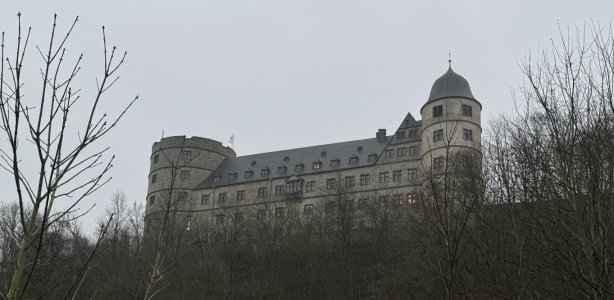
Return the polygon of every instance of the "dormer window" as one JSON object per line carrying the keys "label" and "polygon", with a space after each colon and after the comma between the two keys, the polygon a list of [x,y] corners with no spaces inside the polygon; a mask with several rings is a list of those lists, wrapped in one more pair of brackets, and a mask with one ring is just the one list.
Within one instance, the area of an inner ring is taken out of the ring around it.
{"label": "dormer window", "polygon": [[233,172],[233,173],[228,174],[228,180],[231,181],[235,181],[237,178],[237,174]]}
{"label": "dormer window", "polygon": [[350,165],[354,165],[358,163],[358,156],[354,155],[349,158],[349,163]]}
{"label": "dormer window", "polygon": [[213,177],[213,182],[215,183],[219,183],[221,179],[221,176],[217,175]]}
{"label": "dormer window", "polygon": [[295,172],[302,172],[304,169],[304,165],[301,163],[299,163],[295,165]]}
{"label": "dormer window", "polygon": [[279,166],[278,169],[278,174],[286,174],[287,172],[287,167],[283,165],[281,166]]}
{"label": "dormer window", "polygon": [[244,176],[244,178],[252,178],[254,174],[255,173],[251,170],[247,170],[249,171],[245,171]]}
{"label": "dormer window", "polygon": [[397,136],[396,134],[397,139],[405,139],[406,137],[406,132],[404,131],[401,131],[397,132]]}
{"label": "dormer window", "polygon": [[313,162],[313,169],[316,170],[317,170],[321,169],[322,163],[320,161],[317,161]]}
{"label": "dormer window", "polygon": [[261,168],[261,172],[260,175],[263,176],[268,176],[270,174],[270,170],[267,168],[263,168],[262,170]]}
{"label": "dormer window", "polygon": [[340,163],[339,159],[334,159],[330,161],[330,166],[334,168],[337,167],[339,167]]}
{"label": "dormer window", "polygon": [[377,155],[375,154],[370,154],[368,157],[368,162],[375,162],[377,158]]}

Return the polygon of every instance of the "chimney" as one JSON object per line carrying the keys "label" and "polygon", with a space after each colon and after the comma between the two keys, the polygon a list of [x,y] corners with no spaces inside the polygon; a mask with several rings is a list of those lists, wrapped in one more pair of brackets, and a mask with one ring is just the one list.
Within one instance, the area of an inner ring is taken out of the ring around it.
{"label": "chimney", "polygon": [[386,129],[378,129],[378,132],[376,134],[377,141],[381,143],[386,142]]}

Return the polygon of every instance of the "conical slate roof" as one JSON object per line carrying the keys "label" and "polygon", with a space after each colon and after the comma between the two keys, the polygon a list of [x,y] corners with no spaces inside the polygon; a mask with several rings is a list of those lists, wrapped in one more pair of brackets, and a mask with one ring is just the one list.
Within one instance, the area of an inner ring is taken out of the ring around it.
{"label": "conical slate roof", "polygon": [[456,97],[467,98],[472,99],[477,101],[472,94],[470,87],[466,79],[459,75],[454,72],[450,66],[448,71],[442,76],[435,81],[432,87],[430,95],[428,99],[427,103],[433,101],[444,98]]}

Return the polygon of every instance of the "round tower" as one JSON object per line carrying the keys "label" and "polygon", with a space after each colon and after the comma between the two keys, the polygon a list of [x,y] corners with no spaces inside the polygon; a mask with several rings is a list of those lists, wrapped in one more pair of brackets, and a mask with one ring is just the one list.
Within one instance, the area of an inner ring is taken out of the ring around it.
{"label": "round tower", "polygon": [[454,72],[450,66],[447,72],[434,82],[428,100],[421,109],[422,123],[422,162],[426,171],[442,169],[453,154],[457,154],[467,149],[472,154],[481,154],[481,113],[482,105],[475,98],[466,79]]}
{"label": "round tower", "polygon": [[151,213],[163,209],[170,198],[178,210],[186,209],[192,197],[191,192],[198,184],[204,180],[227,158],[236,156],[234,150],[217,141],[205,138],[197,137],[174,136],[165,138],[153,144],[150,160],[150,170],[148,178],[148,186],[146,210],[146,216]]}

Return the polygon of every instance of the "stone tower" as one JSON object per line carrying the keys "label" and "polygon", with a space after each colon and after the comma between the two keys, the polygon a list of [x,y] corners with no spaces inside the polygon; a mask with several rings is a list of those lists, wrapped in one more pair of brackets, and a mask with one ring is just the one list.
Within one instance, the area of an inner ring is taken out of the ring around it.
{"label": "stone tower", "polygon": [[450,66],[447,72],[434,82],[428,100],[421,109],[422,123],[422,163],[425,171],[441,169],[452,154],[459,153],[463,150],[476,151],[481,154],[481,113],[482,105],[475,98],[466,79],[454,72]]}
{"label": "stone tower", "polygon": [[195,200],[191,192],[200,182],[206,178],[227,158],[236,157],[234,150],[224,146],[219,141],[198,137],[173,136],[165,138],[153,144],[150,165],[146,211],[146,217],[153,211],[159,211],[170,197],[179,197],[183,204],[189,204]]}

